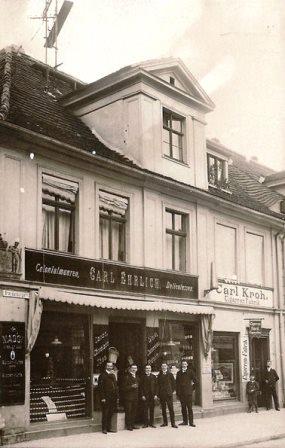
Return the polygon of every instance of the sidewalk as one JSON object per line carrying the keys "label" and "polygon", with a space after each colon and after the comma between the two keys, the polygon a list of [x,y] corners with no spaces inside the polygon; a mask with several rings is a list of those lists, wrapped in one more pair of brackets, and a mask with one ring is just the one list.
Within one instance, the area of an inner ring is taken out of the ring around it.
{"label": "sidewalk", "polygon": [[156,429],[148,428],[135,430],[131,432],[124,430],[114,433],[103,434],[98,432],[67,436],[58,438],[35,440],[14,445],[5,445],[10,448],[53,448],[57,447],[64,448],[223,448],[236,447],[259,441],[265,441],[277,438],[285,437],[285,409],[281,409],[281,412],[261,410],[258,414],[254,413],[249,414],[245,413],[241,413],[214,417],[197,419],[195,423],[197,424],[196,428],[181,426],[177,429],[174,429],[170,426],[166,428],[157,427]]}

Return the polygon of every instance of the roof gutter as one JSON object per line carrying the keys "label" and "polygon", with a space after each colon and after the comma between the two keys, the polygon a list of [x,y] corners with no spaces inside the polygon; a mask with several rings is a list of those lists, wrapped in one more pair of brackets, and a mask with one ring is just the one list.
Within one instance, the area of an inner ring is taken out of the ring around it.
{"label": "roof gutter", "polygon": [[159,184],[166,188],[178,188],[185,193],[191,193],[192,197],[198,199],[207,201],[211,203],[220,204],[226,208],[233,210],[239,210],[245,213],[250,213],[255,216],[262,219],[266,219],[272,224],[276,224],[277,228],[284,227],[284,220],[255,210],[238,204],[234,204],[222,198],[213,195],[209,192],[178,181],[139,167],[126,165],[102,156],[92,154],[87,151],[71,145],[63,143],[57,140],[32,131],[11,123],[0,121],[0,126],[6,127],[8,129],[19,132],[28,138],[36,139],[48,146],[52,145],[60,148],[66,154],[70,155],[70,151],[72,151],[74,156],[76,156],[82,160],[91,161],[99,166],[105,168],[107,163],[113,170],[122,174],[122,169],[129,177],[143,181],[143,186],[148,186],[153,182],[154,186]]}

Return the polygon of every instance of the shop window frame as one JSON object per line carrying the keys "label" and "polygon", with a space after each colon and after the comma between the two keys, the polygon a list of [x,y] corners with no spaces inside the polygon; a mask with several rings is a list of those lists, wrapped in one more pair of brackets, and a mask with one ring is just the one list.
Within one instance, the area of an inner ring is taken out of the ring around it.
{"label": "shop window frame", "polygon": [[[236,359],[235,361],[234,374],[236,377],[236,381],[233,383],[236,384],[237,391],[236,392],[236,397],[234,397],[215,399],[214,396],[212,401],[217,402],[240,401],[241,397],[241,390],[240,377],[241,373],[240,356],[240,332],[214,331],[213,334],[212,352],[213,352],[214,346],[214,339],[215,335],[218,336],[229,336],[233,338],[234,340],[234,355]],[[212,355],[212,369],[214,368],[213,357]]]}

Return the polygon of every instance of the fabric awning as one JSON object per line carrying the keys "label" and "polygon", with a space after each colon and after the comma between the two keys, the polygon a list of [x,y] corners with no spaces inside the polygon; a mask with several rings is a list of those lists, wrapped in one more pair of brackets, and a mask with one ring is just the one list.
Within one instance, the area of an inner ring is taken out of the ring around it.
{"label": "fabric awning", "polygon": [[178,313],[182,313],[199,315],[214,315],[215,313],[213,307],[201,305],[170,302],[159,300],[147,300],[125,299],[121,299],[101,297],[79,293],[47,287],[41,287],[39,293],[41,299],[72,304],[75,305],[80,305],[106,309],[117,309],[151,311],[166,311]]}

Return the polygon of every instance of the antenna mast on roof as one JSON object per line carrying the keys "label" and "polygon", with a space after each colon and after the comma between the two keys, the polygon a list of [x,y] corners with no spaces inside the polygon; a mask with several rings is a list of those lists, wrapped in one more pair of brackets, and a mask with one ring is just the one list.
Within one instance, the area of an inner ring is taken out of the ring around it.
{"label": "antenna mast on roof", "polygon": [[[58,64],[57,57],[58,48],[57,43],[57,39],[60,32],[71,9],[73,5],[73,1],[65,0],[64,1],[58,13],[58,0],[55,0],[55,5],[54,14],[48,14],[49,9],[53,1],[54,0],[45,0],[45,7],[41,16],[37,17],[31,17],[34,19],[40,19],[44,22],[45,28],[45,45],[44,43],[45,51],[45,63],[48,64],[48,49],[54,49],[54,66],[55,70],[60,64]],[[49,31],[49,24],[52,23],[51,29]]]}

